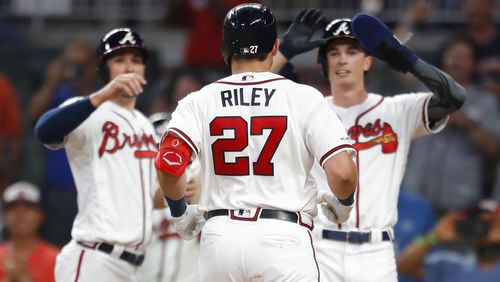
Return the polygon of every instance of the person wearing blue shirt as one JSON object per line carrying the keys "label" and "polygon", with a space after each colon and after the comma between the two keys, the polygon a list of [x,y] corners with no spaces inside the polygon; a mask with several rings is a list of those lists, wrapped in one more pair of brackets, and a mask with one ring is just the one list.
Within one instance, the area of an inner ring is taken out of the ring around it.
{"label": "person wearing blue shirt", "polygon": [[[397,209],[398,207],[398,221],[394,228],[395,236],[395,253],[397,258],[404,249],[407,246],[417,237],[427,234],[434,226],[436,222],[436,215],[429,201],[420,196],[407,191],[402,188],[399,195]],[[408,276],[398,272],[398,278],[399,282],[415,282],[420,280],[411,278]]]}

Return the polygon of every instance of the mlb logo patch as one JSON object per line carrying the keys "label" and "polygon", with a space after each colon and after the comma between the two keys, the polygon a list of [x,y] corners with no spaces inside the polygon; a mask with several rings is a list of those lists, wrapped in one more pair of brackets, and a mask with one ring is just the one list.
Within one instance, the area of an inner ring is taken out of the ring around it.
{"label": "mlb logo patch", "polygon": [[250,48],[246,47],[242,47],[244,48],[240,48],[240,54],[246,54],[250,53]]}
{"label": "mlb logo patch", "polygon": [[250,81],[254,80],[254,76],[252,75],[246,75],[242,77],[242,81]]}
{"label": "mlb logo patch", "polygon": [[256,208],[258,209],[242,209],[230,210],[230,219],[236,220],[249,221],[256,221],[258,217],[260,212],[260,208]]}

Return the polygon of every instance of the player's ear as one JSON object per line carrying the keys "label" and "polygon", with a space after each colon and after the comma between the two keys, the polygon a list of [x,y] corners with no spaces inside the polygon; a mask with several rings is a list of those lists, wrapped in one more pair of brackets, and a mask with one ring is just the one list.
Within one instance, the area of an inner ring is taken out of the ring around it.
{"label": "player's ear", "polygon": [[363,68],[364,72],[366,72],[370,69],[373,62],[373,57],[368,55],[367,54],[364,58]]}
{"label": "player's ear", "polygon": [[272,56],[276,56],[278,52],[279,48],[279,39],[276,39],[272,49],[271,54]]}

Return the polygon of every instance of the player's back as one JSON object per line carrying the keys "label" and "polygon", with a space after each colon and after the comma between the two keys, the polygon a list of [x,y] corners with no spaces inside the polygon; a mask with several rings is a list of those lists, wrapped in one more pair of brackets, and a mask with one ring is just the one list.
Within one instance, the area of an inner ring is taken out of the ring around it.
{"label": "player's back", "polygon": [[[202,185],[203,189],[200,201],[200,208],[204,210],[251,208],[260,207],[296,211],[307,211],[313,213],[316,195],[316,189],[309,175],[311,167],[317,152],[321,151],[311,137],[316,135],[312,128],[317,128],[321,125],[313,121],[324,102],[321,93],[308,86],[295,83],[280,76],[266,72],[241,73],[219,80],[190,95],[180,102],[169,128],[173,131],[181,135],[183,130],[175,131],[178,124],[190,133],[184,132],[193,139],[191,145],[199,151],[202,164]],[[179,114],[186,118],[187,114],[182,115],[183,109],[189,108],[196,116],[187,127],[187,121],[179,123],[183,118],[176,119],[175,115]]]}

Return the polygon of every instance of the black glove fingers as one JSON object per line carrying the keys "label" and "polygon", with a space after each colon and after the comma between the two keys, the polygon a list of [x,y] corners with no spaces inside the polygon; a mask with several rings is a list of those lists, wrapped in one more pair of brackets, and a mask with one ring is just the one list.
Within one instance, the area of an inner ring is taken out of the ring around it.
{"label": "black glove fingers", "polygon": [[317,20],[316,18],[315,25],[322,27],[322,23],[327,20],[325,18],[320,12],[319,18],[318,16]]}
{"label": "black glove fingers", "polygon": [[309,10],[310,9],[306,9],[306,8],[302,10],[297,17],[296,16],[295,22],[299,22],[299,23],[304,21],[304,18],[306,14]]}
{"label": "black glove fingers", "polygon": [[315,21],[315,15],[318,11],[315,9],[312,8],[308,10],[304,18],[304,21],[302,21],[306,24],[313,24]]}
{"label": "black glove fingers", "polygon": [[316,23],[318,19],[318,18],[322,17],[322,15],[321,11],[320,11],[317,9],[313,9],[313,14],[312,12],[311,18],[313,21],[313,23]]}

